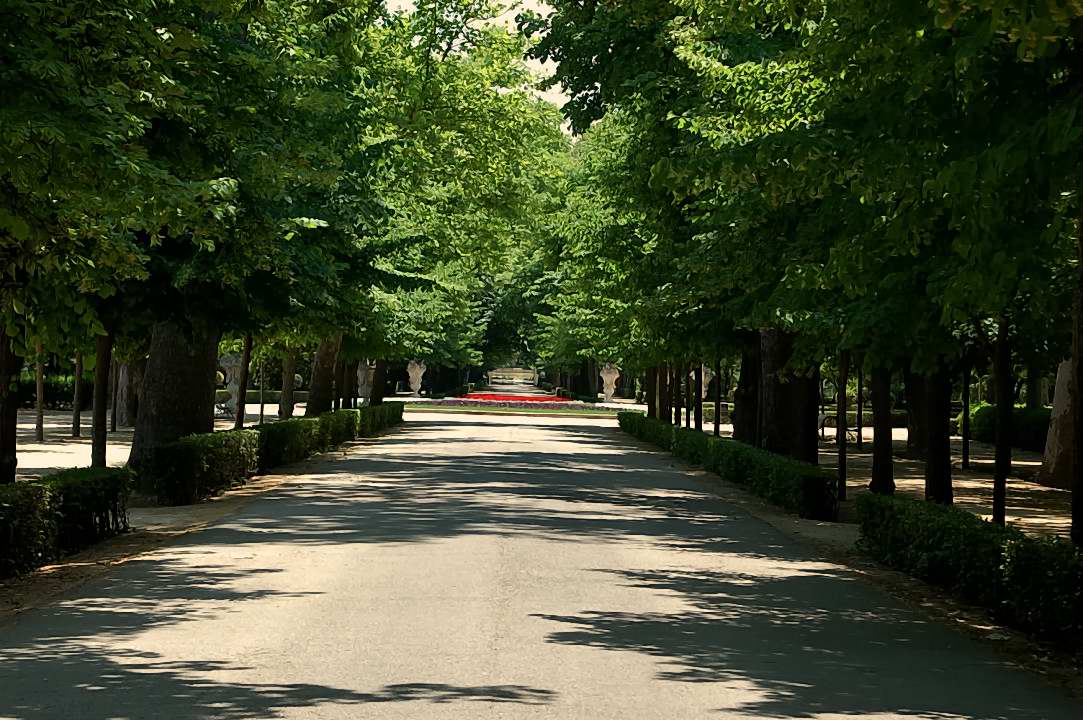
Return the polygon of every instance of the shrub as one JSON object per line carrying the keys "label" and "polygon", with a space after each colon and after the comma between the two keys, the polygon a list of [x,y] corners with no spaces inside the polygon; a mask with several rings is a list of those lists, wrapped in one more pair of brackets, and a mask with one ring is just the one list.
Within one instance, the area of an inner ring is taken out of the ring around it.
{"label": "shrub", "polygon": [[880,562],[952,591],[970,601],[988,607],[999,621],[1040,637],[1078,643],[1083,634],[1083,554],[1066,541],[1054,538],[1028,536],[1014,529],[997,526],[963,510],[913,499],[871,495],[860,496],[857,501],[862,545]]}
{"label": "shrub", "polygon": [[260,434],[253,430],[232,430],[220,432],[194,434],[164,445],[156,450],[141,478],[145,488],[154,492],[162,504],[176,505],[195,503],[241,484],[259,468]]}
{"label": "shrub", "polygon": [[46,563],[128,529],[127,500],[130,488],[130,473],[124,468],[78,468],[64,471],[35,481],[21,482],[0,486],[0,577],[7,577],[29,571]]}
{"label": "shrub", "polygon": [[638,412],[620,412],[617,420],[625,432],[667,450],[688,461],[697,464],[729,481],[740,484],[765,499],[808,518],[834,521],[837,515],[836,486],[834,476],[826,470],[729,439],[716,438],[700,431],[676,428]]}
{"label": "shrub", "polygon": [[324,442],[321,430],[321,421],[316,418],[297,417],[257,426],[259,437],[259,465],[261,472],[271,468],[303,460],[324,449]]}
{"label": "shrub", "polygon": [[57,515],[54,506],[56,499],[47,487],[39,484],[22,482],[0,485],[0,578],[7,577],[29,571],[52,560],[57,554]]}
{"label": "shrub", "polygon": [[[1017,405],[1013,409],[1012,447],[1038,452],[1044,452],[1047,434],[1051,418],[1051,408],[1045,407],[1031,409]],[[995,443],[996,409],[994,405],[983,403],[971,407],[970,423],[971,439],[988,444]],[[956,427],[961,429],[962,413],[956,419]]]}
{"label": "shrub", "polygon": [[381,430],[401,423],[403,418],[404,403],[392,402],[376,405],[367,406],[360,409],[360,415],[359,436],[370,436]]}
{"label": "shrub", "polygon": [[40,483],[50,488],[56,499],[54,507],[58,515],[58,542],[61,553],[70,553],[101,540],[128,530],[127,501],[132,483],[131,474],[127,468],[72,468],[43,478]]}
{"label": "shrub", "polygon": [[320,428],[320,434],[326,449],[357,438],[360,427],[360,417],[361,411],[356,409],[343,409],[324,413],[319,416]]}

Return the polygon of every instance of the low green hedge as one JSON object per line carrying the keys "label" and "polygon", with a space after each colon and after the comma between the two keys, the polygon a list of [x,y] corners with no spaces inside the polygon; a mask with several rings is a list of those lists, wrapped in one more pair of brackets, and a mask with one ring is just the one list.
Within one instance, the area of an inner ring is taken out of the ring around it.
{"label": "low green hedge", "polygon": [[144,490],[153,492],[162,504],[177,505],[195,503],[244,483],[259,467],[260,436],[256,431],[243,429],[190,435],[156,449],[148,468],[143,473],[141,479]]}
{"label": "low green hedge", "polygon": [[1015,529],[997,526],[963,510],[914,499],[867,494],[857,498],[862,544],[877,561],[957,593],[969,601],[989,608],[999,621],[1042,638],[1077,644],[1083,640],[1083,554],[1064,539],[1029,536]]}
{"label": "low green hedge", "polygon": [[142,489],[157,496],[159,502],[172,505],[195,503],[239,485],[256,472],[299,461],[358,437],[370,435],[402,421],[403,403],[386,403],[376,406],[327,412],[316,418],[298,417],[262,425],[255,428],[192,435],[164,446],[157,451],[140,478]]}
{"label": "low green hedge", "polygon": [[[1044,452],[1046,440],[1051,418],[1051,409],[1047,407],[1033,408],[1018,405],[1013,408],[1013,418],[1012,447],[1037,452]],[[970,425],[971,439],[988,444],[995,443],[996,406],[985,403],[971,406]],[[955,419],[956,428],[961,428],[962,412]]]}
{"label": "low green hedge", "polygon": [[326,426],[317,418],[298,417],[256,426],[259,436],[259,465],[261,472],[271,468],[303,460],[325,449],[323,430]]}
{"label": "low green hedge", "polygon": [[619,412],[618,419],[621,429],[640,439],[667,450],[692,463],[697,464],[727,480],[743,485],[752,492],[803,517],[833,521],[837,516],[836,483],[832,473],[816,466],[794,460],[726,438],[717,438],[700,431],[673,427],[638,412]]}
{"label": "low green hedge", "polygon": [[58,558],[128,529],[127,502],[131,484],[131,474],[124,468],[79,468],[62,471],[39,480],[0,485],[0,577],[7,577],[29,571]]}

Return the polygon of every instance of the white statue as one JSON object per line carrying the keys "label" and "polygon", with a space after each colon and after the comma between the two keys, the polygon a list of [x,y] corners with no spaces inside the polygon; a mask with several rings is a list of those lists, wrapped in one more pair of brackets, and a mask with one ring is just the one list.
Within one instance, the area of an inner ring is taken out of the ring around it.
{"label": "white statue", "polygon": [[412,360],[408,363],[407,370],[409,377],[409,382],[410,388],[414,397],[419,397],[422,385],[422,378],[427,368],[424,361]]}
{"label": "white statue", "polygon": [[363,404],[369,403],[372,395],[372,382],[374,378],[375,364],[367,359],[363,359],[359,364],[357,369],[358,395],[361,399]]}
{"label": "white statue", "polygon": [[231,353],[222,357],[219,363],[223,370],[229,398],[226,404],[231,414],[235,417],[238,410],[238,403],[241,391],[240,384],[240,376],[243,357],[239,354]]}
{"label": "white statue", "polygon": [[706,365],[702,365],[702,399],[706,399],[708,395],[708,389],[711,381],[714,377],[714,371]]}
{"label": "white statue", "polygon": [[611,363],[607,363],[601,368],[600,375],[603,381],[604,402],[612,402],[616,389],[616,384],[620,376],[620,372],[618,367]]}

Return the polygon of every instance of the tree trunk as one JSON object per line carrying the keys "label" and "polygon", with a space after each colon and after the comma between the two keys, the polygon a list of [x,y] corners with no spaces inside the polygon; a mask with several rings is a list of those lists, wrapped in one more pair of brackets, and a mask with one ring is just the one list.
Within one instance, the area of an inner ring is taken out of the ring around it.
{"label": "tree trunk", "polygon": [[925,459],[927,455],[927,439],[930,433],[927,422],[929,411],[926,407],[928,395],[927,378],[910,371],[908,364],[904,374],[904,380],[908,415],[907,456],[918,459]]}
{"label": "tree trunk", "polygon": [[1040,364],[1034,360],[1027,364],[1026,377],[1026,407],[1029,409],[1037,409],[1042,408],[1045,404],[1045,400],[1043,392],[1043,375]]}
{"label": "tree trunk", "polygon": [[387,360],[377,359],[374,365],[370,401],[370,405],[379,405],[383,403],[386,386]]}
{"label": "tree trunk", "polygon": [[81,412],[83,401],[82,385],[83,365],[83,358],[81,352],[75,352],[75,367],[74,371],[72,424],[71,437],[76,438],[81,438]]}
{"label": "tree trunk", "polygon": [[39,442],[44,442],[44,395],[45,391],[44,374],[44,352],[42,343],[38,342],[36,346],[35,378],[36,382],[36,400],[35,407],[36,411],[35,420],[35,439]]}
{"label": "tree trunk", "polygon": [[667,362],[663,363],[658,366],[659,406],[658,410],[660,420],[666,424],[672,424],[672,402],[671,387]]}
{"label": "tree trunk", "polygon": [[871,375],[871,381],[873,420],[873,454],[872,475],[869,489],[874,493],[890,495],[896,490],[893,474],[892,433],[892,412],[891,391],[892,371],[883,367],[873,367]]}
{"label": "tree trunk", "polygon": [[1007,479],[1011,469],[1012,415],[1013,411],[1012,390],[1013,383],[1009,325],[1007,318],[1001,317],[996,340],[994,369],[998,400],[996,410],[995,449],[992,520],[1000,526],[1006,524],[1006,505]]}
{"label": "tree trunk", "polygon": [[234,429],[243,429],[246,415],[246,402],[252,351],[253,347],[253,338],[251,334],[245,334],[241,362],[239,370],[237,407],[234,420]]}
{"label": "tree trunk", "polygon": [[703,430],[703,379],[702,364],[697,364],[694,371],[694,416],[695,428],[698,432]]}
{"label": "tree trunk", "polygon": [[17,458],[18,392],[13,387],[14,381],[18,376],[24,360],[15,353],[10,339],[6,332],[4,324],[0,322],[0,485],[12,483],[16,480]]}
{"label": "tree trunk", "polygon": [[284,419],[292,417],[294,410],[294,392],[296,368],[298,360],[298,350],[288,348],[282,359],[282,376],[281,389],[278,412],[279,418]]}
{"label": "tree trunk", "polygon": [[673,422],[676,427],[681,427],[683,404],[683,389],[681,381],[682,363],[676,363],[671,366],[671,382],[673,401]]}
{"label": "tree trunk", "polygon": [[1071,539],[1076,546],[1083,547],[1083,452],[1078,451],[1083,445],[1083,360],[1083,214],[1078,218],[1077,237],[1077,264],[1071,364],[1071,374],[1069,379],[1072,428],[1070,446],[1077,449],[1072,455],[1071,467],[1072,519],[1070,534]]}
{"label": "tree trunk", "polygon": [[340,352],[336,359],[334,371],[334,386],[333,409],[336,410],[345,408],[345,395],[346,397],[345,383],[346,363]]}
{"label": "tree trunk", "polygon": [[760,390],[761,350],[758,332],[741,332],[740,338],[742,349],[740,371],[734,398],[734,406],[731,412],[734,439],[752,445],[759,446],[759,408]]}
{"label": "tree trunk", "polygon": [[644,386],[647,409],[647,417],[654,418],[658,418],[657,409],[657,366],[653,366],[648,368],[646,372]]}
{"label": "tree trunk", "polygon": [[191,434],[212,432],[214,428],[214,410],[218,347],[221,334],[218,328],[204,325],[187,330],[173,321],[157,321],[152,328],[149,353],[129,463],[137,471],[147,463],[160,446]]}
{"label": "tree trunk", "polygon": [[716,357],[715,368],[715,383],[713,436],[720,437],[722,387],[721,359]]}
{"label": "tree trunk", "polygon": [[927,500],[942,504],[953,504],[953,494],[951,468],[949,422],[951,399],[951,376],[942,366],[924,378],[922,385],[924,392],[921,401],[924,409],[925,445],[926,456],[924,473],[925,481],[925,495]]}
{"label": "tree trunk", "polygon": [[110,378],[112,374],[112,352],[113,338],[111,334],[96,336],[96,360],[93,392],[92,429],[92,452],[91,463],[92,467],[106,467],[107,429],[108,416],[107,412],[110,401],[109,392]]}
{"label": "tree trunk", "polygon": [[864,391],[863,382],[864,378],[863,365],[863,358],[859,357],[856,370],[857,371],[856,404],[856,446],[859,450],[863,448],[864,410]]}
{"label": "tree trunk", "polygon": [[692,424],[692,409],[695,399],[693,396],[693,384],[690,369],[686,367],[682,367],[684,390],[684,400],[685,398],[684,412],[685,416],[684,421],[684,426],[689,429]]}
{"label": "tree trunk", "polygon": [[113,362],[110,378],[110,384],[109,388],[110,396],[110,432],[116,432],[118,427],[119,381],[119,366]]}
{"label": "tree trunk", "polygon": [[819,369],[805,375],[797,374],[786,368],[793,351],[794,335],[775,329],[761,330],[761,379],[762,391],[760,437],[763,448],[775,453],[813,464],[818,463],[818,437],[817,422],[819,398]]}
{"label": "tree trunk", "polygon": [[309,388],[308,400],[305,413],[305,417],[315,417],[334,408],[334,383],[338,352],[342,338],[341,332],[321,340],[317,348],[312,364],[312,376]]}
{"label": "tree trunk", "polygon": [[960,432],[961,436],[961,469],[970,470],[970,387],[972,379],[972,367],[969,359],[965,361],[962,378],[961,401],[962,406]]}
{"label": "tree trunk", "polygon": [[839,365],[838,388],[836,410],[836,430],[838,477],[838,501],[846,500],[847,490],[846,486],[847,476],[847,403],[846,390],[848,379],[850,353],[844,350],[839,353]]}

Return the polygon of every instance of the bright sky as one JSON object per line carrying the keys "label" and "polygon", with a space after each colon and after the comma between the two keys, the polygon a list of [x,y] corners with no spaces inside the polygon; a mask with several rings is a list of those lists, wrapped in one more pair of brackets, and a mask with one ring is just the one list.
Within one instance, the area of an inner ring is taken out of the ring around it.
{"label": "bright sky", "polygon": [[[538,0],[504,0],[509,9],[499,17],[497,21],[504,22],[510,29],[515,27],[515,16],[524,9],[534,10],[544,15],[548,10],[546,4]],[[564,105],[568,99],[558,86],[544,91],[540,90],[535,92],[538,96],[560,107]],[[552,65],[548,63],[544,64],[529,58],[526,63],[539,78],[549,76],[552,71]],[[393,10],[408,8],[413,6],[412,0],[386,0],[389,8]]]}

